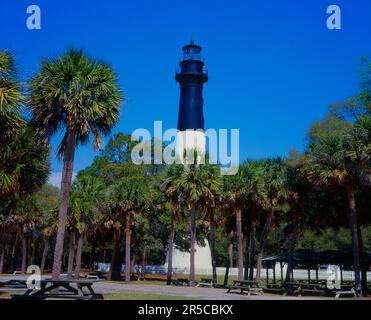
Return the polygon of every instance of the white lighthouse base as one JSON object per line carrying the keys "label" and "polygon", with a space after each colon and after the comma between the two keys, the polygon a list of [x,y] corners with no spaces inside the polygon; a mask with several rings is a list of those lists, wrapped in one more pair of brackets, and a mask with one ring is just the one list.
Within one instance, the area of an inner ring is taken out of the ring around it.
{"label": "white lighthouse base", "polygon": [[[203,247],[196,244],[195,261],[195,273],[198,275],[212,275],[212,265],[210,249],[209,244],[205,244],[207,245]],[[190,253],[181,251],[178,249],[174,248],[173,253],[173,274],[190,274]],[[167,270],[168,264],[168,255],[166,258],[166,263],[164,266]]]}

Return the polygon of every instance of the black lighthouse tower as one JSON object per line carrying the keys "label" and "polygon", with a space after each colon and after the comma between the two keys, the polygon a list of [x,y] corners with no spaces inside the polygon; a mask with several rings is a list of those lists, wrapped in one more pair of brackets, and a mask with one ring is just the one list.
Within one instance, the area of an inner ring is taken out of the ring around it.
{"label": "black lighthouse tower", "polygon": [[205,65],[201,58],[201,52],[202,48],[191,40],[190,44],[183,46],[183,57],[180,63],[180,70],[176,75],[175,79],[180,85],[180,96],[178,122],[178,130],[181,132],[192,130],[197,131],[204,131],[203,98],[202,92],[204,83],[208,82],[208,75],[206,71]]}

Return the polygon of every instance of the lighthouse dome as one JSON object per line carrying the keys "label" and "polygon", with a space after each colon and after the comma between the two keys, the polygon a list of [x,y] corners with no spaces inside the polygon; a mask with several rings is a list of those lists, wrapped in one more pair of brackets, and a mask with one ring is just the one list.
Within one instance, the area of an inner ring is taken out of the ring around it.
{"label": "lighthouse dome", "polygon": [[202,48],[198,45],[192,40],[191,39],[190,44],[185,45],[183,48],[183,60],[201,60],[201,52]]}

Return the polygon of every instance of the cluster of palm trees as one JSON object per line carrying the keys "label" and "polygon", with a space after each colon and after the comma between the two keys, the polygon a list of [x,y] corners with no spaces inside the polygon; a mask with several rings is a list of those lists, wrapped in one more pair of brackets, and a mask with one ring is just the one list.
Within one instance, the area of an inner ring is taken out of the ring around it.
{"label": "cluster of palm trees", "polygon": [[[54,243],[53,277],[59,277],[62,270],[62,261],[67,251],[63,245],[68,240],[68,274],[80,275],[84,250],[87,241],[93,252],[101,237],[112,237],[111,279],[119,279],[121,269],[121,252],[125,251],[125,278],[128,283],[135,258],[133,252],[140,253],[143,265],[151,248],[162,246],[168,257],[168,285],[172,279],[172,254],[175,243],[181,238],[189,240],[190,262],[190,284],[195,285],[195,257],[196,243],[206,238],[210,245],[213,271],[213,282],[217,282],[216,230],[221,230],[230,241],[231,249],[236,240],[238,273],[239,280],[255,277],[259,282],[267,237],[273,228],[284,224],[291,252],[305,228],[322,228],[347,216],[352,239],[356,288],[358,293],[362,292],[361,270],[366,268],[362,258],[364,251],[360,227],[370,222],[367,211],[371,180],[370,66],[362,82],[360,94],[333,108],[326,119],[313,125],[310,132],[308,148],[304,153],[292,152],[288,159],[278,158],[245,161],[234,176],[221,176],[218,165],[202,164],[158,166],[132,164],[129,154],[135,144],[130,137],[120,133],[115,135],[90,167],[81,171],[72,184],[75,148],[93,138],[93,147],[99,149],[102,143],[102,135],[108,135],[120,116],[120,107],[123,97],[115,73],[106,63],[89,58],[84,52],[72,49],[56,58],[43,61],[40,70],[28,83],[25,93],[17,79],[12,56],[6,51],[0,52],[0,128],[3,133],[0,138],[0,235],[3,243],[0,254],[0,274],[4,264],[5,244],[10,242],[8,230],[13,230],[22,240],[22,270],[25,271],[27,256],[27,241],[38,236],[44,244],[40,266],[44,269],[50,246]],[[49,145],[53,136],[61,133],[63,137],[59,146],[58,153],[63,162],[61,189],[58,196],[45,195],[45,187],[37,192],[44,192],[43,196],[34,192],[45,184],[49,171]],[[21,111],[24,104],[28,107],[31,117],[26,120]],[[229,257],[233,265],[232,249]],[[125,249],[120,248],[125,241]]]}

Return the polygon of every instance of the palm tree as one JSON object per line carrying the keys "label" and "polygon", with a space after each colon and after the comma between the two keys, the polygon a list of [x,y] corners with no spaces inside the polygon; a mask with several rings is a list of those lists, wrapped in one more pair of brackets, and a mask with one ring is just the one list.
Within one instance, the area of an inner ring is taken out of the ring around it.
{"label": "palm tree", "polygon": [[257,187],[257,177],[251,173],[250,167],[248,163],[246,163],[239,168],[239,172],[233,176],[225,176],[223,190],[223,201],[226,210],[231,210],[235,217],[236,230],[235,230],[237,238],[238,262],[238,280],[243,280],[244,275],[243,272],[244,267],[243,248],[242,216],[242,209],[247,206],[248,201],[250,201]]}
{"label": "palm tree", "polygon": [[0,196],[10,195],[16,193],[26,193],[35,189],[44,183],[47,176],[47,168],[43,159],[47,156],[47,150],[35,143],[33,131],[26,126],[26,122],[21,113],[21,108],[23,104],[23,97],[21,93],[21,85],[17,79],[14,58],[8,51],[4,50],[0,52],[0,133]]}
{"label": "palm tree", "polygon": [[81,270],[81,263],[83,244],[85,235],[91,225],[94,225],[97,219],[97,215],[99,215],[99,205],[103,196],[104,186],[97,178],[90,176],[81,176],[76,179],[72,186],[70,201],[70,213],[68,218],[74,221],[74,228],[78,234],[76,256],[75,277],[78,278]]}
{"label": "palm tree", "polygon": [[217,283],[217,270],[216,272],[217,265],[216,246],[215,231],[217,223],[216,220],[216,211],[219,206],[220,208],[221,200],[221,193],[222,181],[220,173],[220,168],[214,165],[208,165],[204,168],[206,172],[205,182],[206,186],[206,191],[202,197],[200,202],[202,206],[204,213],[207,213],[209,222],[209,228],[208,237],[209,241],[212,264],[212,274],[213,284],[216,285]]}
{"label": "palm tree", "polygon": [[57,214],[57,210],[51,212],[49,217],[46,217],[44,228],[43,227],[42,232],[44,245],[40,266],[40,272],[43,273],[45,269],[46,264],[49,253],[50,247],[50,243],[51,239],[56,233],[58,225]]}
{"label": "palm tree", "polygon": [[131,261],[130,257],[131,247],[132,223],[135,216],[146,212],[148,205],[149,196],[150,192],[147,179],[143,176],[128,176],[120,179],[116,184],[111,187],[108,200],[111,204],[111,206],[124,221],[125,229],[125,282],[130,283],[130,269]]}
{"label": "palm tree", "polygon": [[8,51],[4,50],[0,52],[0,133],[1,131],[0,142],[0,146],[10,141],[18,134],[21,128],[26,124],[20,113],[20,108],[22,104],[21,86],[16,77],[14,58]]}
{"label": "palm tree", "polygon": [[161,187],[159,187],[163,190],[165,197],[165,208],[170,214],[170,228],[168,244],[168,254],[167,285],[170,285],[172,281],[173,265],[173,257],[174,243],[176,228],[175,222],[179,218],[180,210],[180,201],[181,193],[176,182],[178,177],[176,167],[172,164],[166,171],[165,177],[163,179]]}
{"label": "palm tree", "polygon": [[40,138],[49,141],[50,137],[58,132],[63,132],[64,136],[60,144],[58,154],[63,160],[63,166],[61,186],[61,200],[59,212],[59,222],[54,255],[53,272],[53,277],[58,278],[61,271],[61,260],[63,252],[63,247],[66,217],[69,203],[70,186],[73,172],[75,148],[80,144],[86,143],[91,133],[94,137],[93,145],[97,149],[102,142],[101,134],[107,135],[118,120],[122,95],[117,82],[117,77],[110,67],[103,62],[94,60],[85,55],[83,51],[71,49],[57,58],[43,61],[39,73],[31,79],[29,104],[31,104],[32,122],[37,129],[37,133]]}
{"label": "palm tree", "polygon": [[352,236],[353,256],[354,260],[353,265],[355,276],[355,289],[358,295],[362,295],[362,289],[360,271],[360,238],[357,214],[355,191],[361,176],[370,173],[370,126],[369,116],[368,120],[362,119],[360,123],[355,124],[353,129],[343,134],[323,136],[319,141],[311,145],[309,151],[305,156],[306,161],[301,169],[301,173],[312,183],[316,186],[329,190],[340,189],[345,193],[348,203],[348,220]]}
{"label": "palm tree", "polygon": [[28,249],[32,233],[41,219],[41,209],[38,205],[36,199],[34,195],[30,195],[22,198],[18,201],[16,206],[11,210],[8,219],[12,220],[15,230],[21,238],[22,246],[22,252],[21,273],[26,274],[27,264]]}
{"label": "palm tree", "polygon": [[23,104],[23,97],[21,93],[21,84],[17,79],[14,57],[8,51],[4,50],[0,52],[0,164],[0,215],[2,219],[0,231],[1,246],[0,253],[0,273],[3,269],[4,265],[5,244],[8,237],[6,235],[8,223],[6,223],[10,210],[13,210],[16,205],[17,199],[21,198],[34,191],[46,182],[48,174],[48,166],[46,160],[48,156],[48,149],[36,143],[33,130],[28,127],[25,120],[21,114],[21,108]]}
{"label": "palm tree", "polygon": [[35,195],[38,205],[41,209],[42,214],[41,219],[42,220],[38,228],[42,238],[43,242],[43,250],[40,265],[40,270],[42,274],[45,268],[50,249],[50,244],[51,240],[56,234],[57,229],[58,225],[58,215],[59,193],[59,189],[50,185],[46,184]]}
{"label": "palm tree", "polygon": [[[196,210],[204,208],[206,200],[212,201],[220,185],[219,174],[216,174],[216,167],[206,164],[188,164],[191,162],[187,158],[184,165],[173,164],[168,171],[169,190],[177,195],[179,199],[179,203],[184,204],[190,213],[190,231],[191,235],[190,258],[190,271],[189,286],[195,286],[195,256],[196,234]],[[194,150],[194,159],[198,158],[197,152]]]}
{"label": "palm tree", "polygon": [[267,215],[263,229],[260,235],[257,262],[256,282],[259,282],[262,265],[262,262],[266,239],[271,226],[275,211],[281,203],[289,199],[292,194],[287,185],[287,167],[285,161],[280,158],[276,158],[272,159],[266,159],[261,165],[261,175],[264,193],[263,207]]}
{"label": "palm tree", "polygon": [[241,171],[249,185],[249,191],[248,196],[244,204],[243,216],[245,225],[242,232],[245,232],[245,263],[244,280],[253,280],[254,268],[255,244],[255,232],[257,220],[256,213],[260,210],[265,199],[262,180],[260,175],[262,162],[258,160],[248,160],[241,166]]}
{"label": "palm tree", "polygon": [[229,275],[229,269],[234,267],[234,253],[235,231],[236,226],[235,221],[235,217],[231,214],[230,213],[227,206],[222,206],[221,209],[223,230],[225,235],[228,239],[228,260],[225,274],[224,279],[224,283],[225,287],[228,283]]}

